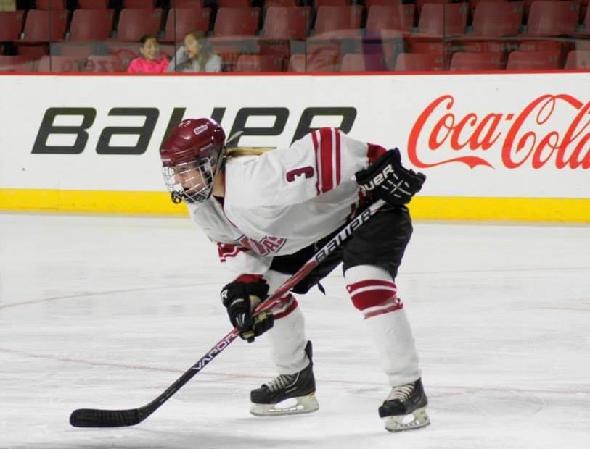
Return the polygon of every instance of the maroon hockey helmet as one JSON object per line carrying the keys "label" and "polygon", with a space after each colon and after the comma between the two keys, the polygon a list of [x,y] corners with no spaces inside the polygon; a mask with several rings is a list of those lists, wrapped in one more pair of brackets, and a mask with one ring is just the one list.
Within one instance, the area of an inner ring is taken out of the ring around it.
{"label": "maroon hockey helmet", "polygon": [[208,118],[201,118],[197,119],[185,119],[172,131],[160,149],[160,156],[162,161],[164,178],[167,186],[171,193],[173,202],[184,200],[192,203],[204,201],[210,197],[213,187],[214,176],[218,173],[223,161],[225,142],[225,133],[218,123]]}

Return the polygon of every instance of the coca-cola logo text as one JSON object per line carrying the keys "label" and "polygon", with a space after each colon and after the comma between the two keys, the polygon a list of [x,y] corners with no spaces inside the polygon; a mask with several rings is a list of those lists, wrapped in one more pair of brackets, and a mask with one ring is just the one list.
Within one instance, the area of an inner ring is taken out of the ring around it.
{"label": "coca-cola logo text", "polygon": [[[590,102],[584,103],[571,95],[560,94],[539,96],[533,100],[519,113],[495,113],[479,114],[471,111],[463,116],[453,111],[456,99],[451,95],[440,96],[430,103],[418,117],[409,135],[408,150],[410,161],[418,168],[428,168],[456,162],[466,164],[472,169],[480,165],[495,169],[493,161],[498,159],[496,152],[500,152],[499,159],[505,168],[514,170],[525,165],[537,170],[549,165],[558,169],[590,169]],[[555,125],[562,115],[573,118],[566,127]]]}

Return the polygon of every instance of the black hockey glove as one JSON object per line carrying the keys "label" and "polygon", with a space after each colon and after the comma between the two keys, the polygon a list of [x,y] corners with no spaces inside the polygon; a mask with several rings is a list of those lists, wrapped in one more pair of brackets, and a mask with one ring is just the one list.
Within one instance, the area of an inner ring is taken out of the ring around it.
{"label": "black hockey glove", "polygon": [[426,178],[423,173],[404,168],[401,163],[401,156],[399,150],[396,148],[388,151],[368,167],[355,173],[356,181],[362,190],[366,195],[381,199],[394,206],[400,206],[408,203],[411,199],[421,188]]}
{"label": "black hockey glove", "polygon": [[269,286],[261,275],[251,274],[244,274],[228,284],[222,289],[221,294],[222,301],[227,310],[232,325],[238,329],[240,337],[250,343],[254,341],[255,337],[259,336],[273,327],[274,323],[274,316],[269,312],[264,312],[254,317],[253,312],[257,305],[264,301],[268,296]]}

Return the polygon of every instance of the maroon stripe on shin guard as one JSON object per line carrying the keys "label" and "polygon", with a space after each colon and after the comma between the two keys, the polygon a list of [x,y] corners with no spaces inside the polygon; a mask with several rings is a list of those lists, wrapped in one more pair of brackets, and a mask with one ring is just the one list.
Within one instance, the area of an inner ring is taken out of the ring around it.
{"label": "maroon stripe on shin guard", "polygon": [[283,318],[287,316],[292,312],[298,307],[298,303],[294,296],[289,293],[290,300],[279,308],[274,308],[273,311],[274,318],[275,320]]}

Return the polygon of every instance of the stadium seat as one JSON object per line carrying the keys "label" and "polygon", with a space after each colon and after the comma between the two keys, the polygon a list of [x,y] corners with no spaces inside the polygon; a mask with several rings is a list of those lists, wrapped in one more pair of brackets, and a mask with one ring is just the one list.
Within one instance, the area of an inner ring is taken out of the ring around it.
{"label": "stadium seat", "polygon": [[492,70],[500,70],[504,69],[504,58],[503,53],[477,52],[478,53],[470,52],[457,52],[452,55],[449,70],[452,71],[469,71]]}
{"label": "stadium seat", "polygon": [[157,35],[159,32],[162,14],[162,10],[158,8],[156,9],[122,9],[120,13],[117,29],[116,36],[117,41],[132,42],[138,42],[145,34]]}
{"label": "stadium seat", "polygon": [[272,6],[267,8],[261,36],[268,39],[295,39],[302,40],[306,38],[308,34],[310,25],[310,7],[276,7]]}
{"label": "stadium seat", "polygon": [[367,8],[367,9],[373,6],[379,5],[380,6],[392,6],[398,7],[402,5],[402,0],[365,0],[364,4]]}
{"label": "stadium seat", "polygon": [[0,42],[9,41],[16,41],[19,39],[22,28],[23,15],[22,11],[0,11]]}
{"label": "stadium seat", "polygon": [[337,71],[339,67],[338,58],[338,52],[328,52],[324,51],[322,52],[316,52],[309,54],[295,54],[290,56],[289,70],[295,72],[332,72]]}
{"label": "stadium seat", "polygon": [[583,17],[582,21],[582,25],[580,30],[578,34],[583,35],[581,36],[586,36],[590,35],[590,7],[586,7]]}
{"label": "stadium seat", "polygon": [[435,4],[442,5],[451,3],[454,0],[416,0],[416,7],[418,12],[421,12],[422,9],[425,4]]}
{"label": "stadium seat", "polygon": [[546,51],[513,51],[508,55],[507,70],[543,70],[560,69],[560,54],[556,52]]}
{"label": "stadium seat", "polygon": [[57,43],[51,43],[51,54],[54,55],[68,56],[77,58],[82,60],[86,60],[88,56],[89,56],[95,52],[95,43],[86,41],[65,41]]}
{"label": "stadium seat", "polygon": [[264,6],[265,8],[274,7],[294,7],[298,6],[298,0],[265,0],[264,2]]}
{"label": "stadium seat", "polygon": [[494,37],[515,36],[519,33],[523,17],[524,7],[521,1],[516,2],[500,1],[496,2],[487,0],[478,3],[475,9],[472,24],[472,35],[477,36]]}
{"label": "stadium seat", "polygon": [[114,11],[110,9],[76,9],[73,13],[68,40],[73,41],[97,41],[109,39],[112,29]]}
{"label": "stadium seat", "polygon": [[126,70],[121,61],[117,56],[113,55],[92,55],[88,57],[88,58],[86,63],[84,67],[84,71],[89,72],[122,72]]}
{"label": "stadium seat", "polygon": [[40,58],[37,62],[36,69],[37,67],[37,72],[81,72],[80,60],[69,56],[49,56],[47,55]]}
{"label": "stadium seat", "polygon": [[317,8],[316,18],[314,28],[314,35],[344,30],[351,30],[360,29],[361,25],[362,11],[362,7],[358,5],[352,5],[350,6],[321,6]]}
{"label": "stadium seat", "polygon": [[[352,0],[314,0],[313,3],[316,8],[317,8],[321,6],[347,6],[352,4]],[[390,1],[394,1],[392,0],[387,0]]]}
{"label": "stadium seat", "polygon": [[228,36],[253,36],[257,33],[260,15],[260,11],[259,7],[241,8],[222,7],[218,9],[213,31],[213,35],[217,37]]}
{"label": "stadium seat", "polygon": [[108,9],[109,7],[109,0],[78,0],[78,9]]}
{"label": "stadium seat", "polygon": [[123,0],[122,3],[122,8],[127,9],[154,9],[156,5],[156,1],[154,0]]}
{"label": "stadium seat", "polygon": [[35,9],[44,10],[66,10],[66,0],[35,0]]}
{"label": "stadium seat", "polygon": [[454,36],[463,35],[467,22],[469,7],[467,3],[439,4],[426,3],[422,7],[419,17],[418,26],[418,32],[424,34],[436,36]]}
{"label": "stadium seat", "polygon": [[251,0],[217,0],[217,5],[220,9],[222,7],[231,8],[247,8],[252,6]]}
{"label": "stadium seat", "polygon": [[237,60],[235,71],[238,72],[283,72],[283,58],[270,55],[240,55]]}
{"label": "stadium seat", "polygon": [[548,1],[543,0],[539,1],[534,1],[531,5],[528,17],[527,26],[527,34],[530,36],[557,36],[574,34],[576,30],[579,7],[578,3],[566,1]]}
{"label": "stadium seat", "polygon": [[35,9],[29,11],[26,16],[24,27],[23,36],[20,42],[51,42],[63,40],[65,33],[67,24],[68,14],[68,10],[39,10]]}
{"label": "stadium seat", "polygon": [[382,5],[378,5],[370,6],[368,10],[366,25],[367,31],[376,32],[383,30],[398,30],[409,31],[413,26],[415,10],[415,5],[411,4],[402,5],[401,3],[397,5],[390,5],[386,6]]}
{"label": "stadium seat", "polygon": [[161,42],[181,42],[186,34],[192,31],[197,31],[206,34],[209,27],[211,11],[210,8],[195,9],[191,8],[171,8],[168,13],[163,36]]}
{"label": "stadium seat", "polygon": [[388,70],[385,63],[383,56],[379,54],[358,54],[348,53],[343,56],[340,68],[340,72],[355,72],[378,71],[384,71]]}
{"label": "stadium seat", "polygon": [[395,71],[410,71],[414,72],[433,71],[443,70],[443,56],[432,53],[400,53],[396,60],[395,67]]}
{"label": "stadium seat", "polygon": [[14,56],[0,55],[0,72],[20,72],[33,71],[34,65],[31,58],[22,55]]}
{"label": "stadium seat", "polygon": [[574,50],[569,52],[566,61],[564,69],[590,69],[590,51],[586,50]]}
{"label": "stadium seat", "polygon": [[185,8],[195,9],[202,8],[203,4],[202,0],[172,0],[171,3],[171,7],[174,8],[179,8],[187,9]]}

